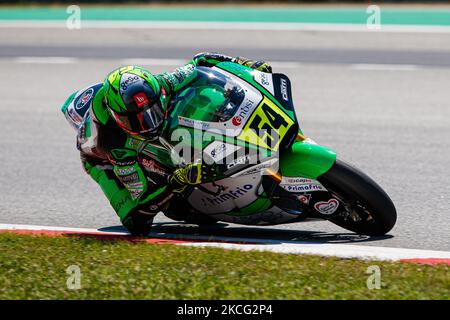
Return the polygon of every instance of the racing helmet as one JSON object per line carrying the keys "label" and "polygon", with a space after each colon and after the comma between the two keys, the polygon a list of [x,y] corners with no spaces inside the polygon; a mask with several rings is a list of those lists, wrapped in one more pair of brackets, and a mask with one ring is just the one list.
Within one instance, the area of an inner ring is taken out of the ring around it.
{"label": "racing helmet", "polygon": [[163,106],[163,90],[155,77],[149,71],[137,66],[125,66],[112,71],[105,79],[103,85],[105,102],[108,110],[119,127],[130,134],[153,140],[158,137],[163,126],[165,118]]}

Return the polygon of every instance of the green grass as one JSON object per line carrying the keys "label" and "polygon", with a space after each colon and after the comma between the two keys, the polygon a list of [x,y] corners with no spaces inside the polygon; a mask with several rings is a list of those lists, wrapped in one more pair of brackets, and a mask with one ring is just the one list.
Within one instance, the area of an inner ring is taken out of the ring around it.
{"label": "green grass", "polygon": [[[211,248],[197,248],[172,245],[155,245],[117,241],[102,241],[87,238],[65,237],[55,238],[51,237],[9,234],[0,234],[0,299],[450,299],[450,267],[445,265],[431,266],[408,263],[391,263],[270,253],[266,252],[244,252]],[[381,289],[368,289],[366,283],[368,275],[365,270],[372,265],[378,265],[381,269]],[[81,270],[81,288],[77,290],[68,289],[66,283],[69,276],[65,270],[71,265],[78,265]]]}

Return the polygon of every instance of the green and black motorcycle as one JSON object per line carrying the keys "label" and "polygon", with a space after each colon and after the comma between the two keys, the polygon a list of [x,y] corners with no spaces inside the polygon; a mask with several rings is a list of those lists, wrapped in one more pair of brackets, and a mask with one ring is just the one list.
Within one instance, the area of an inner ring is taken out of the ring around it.
{"label": "green and black motorcycle", "polygon": [[293,104],[290,81],[286,75],[264,73],[234,63],[224,62],[212,68],[198,67],[196,77],[189,86],[173,97],[171,106],[174,116],[169,119],[170,137],[162,139],[163,151],[153,144],[149,144],[141,150],[142,159],[156,158],[174,168],[185,163],[186,159],[198,159],[222,169],[222,175],[213,181],[193,187],[181,195],[182,199],[174,200],[182,210],[188,210],[193,214],[185,222],[211,223],[219,221],[248,225],[274,225],[298,222],[313,218],[324,219],[351,231],[366,235],[384,235],[392,229],[396,221],[396,210],[389,196],[366,174],[337,158],[333,150],[319,145],[304,136],[299,126]]}

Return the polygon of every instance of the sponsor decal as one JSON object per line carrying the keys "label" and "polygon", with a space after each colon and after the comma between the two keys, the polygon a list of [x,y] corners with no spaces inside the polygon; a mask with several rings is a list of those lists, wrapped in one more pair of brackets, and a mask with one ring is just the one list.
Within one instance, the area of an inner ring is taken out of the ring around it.
{"label": "sponsor decal", "polygon": [[207,146],[204,150],[204,153],[209,156],[216,162],[218,162],[223,159],[227,157],[233,153],[240,148],[232,144],[227,143],[219,141],[213,141],[212,143]]}
{"label": "sponsor decal", "polygon": [[270,83],[268,79],[268,75],[266,73],[262,73],[260,78],[261,82],[261,84],[265,86],[269,86],[270,84]]}
{"label": "sponsor decal", "polygon": [[75,124],[80,125],[82,121],[82,120],[81,116],[77,113],[76,112],[76,111],[69,107],[67,110],[67,114],[68,116]]}
{"label": "sponsor decal", "polygon": [[141,189],[132,189],[130,190],[129,191],[129,192],[131,196],[134,200],[138,198],[143,192],[143,190]]}
{"label": "sponsor decal", "polygon": [[218,146],[211,150],[210,154],[212,158],[216,158],[218,154],[222,154],[226,149],[226,143],[221,143],[223,144],[219,144]]}
{"label": "sponsor decal", "polygon": [[322,191],[326,191],[326,189],[321,185],[314,183],[310,183],[312,184],[294,185],[280,185],[281,187],[287,191],[292,192],[305,192]]}
{"label": "sponsor decal", "polygon": [[191,119],[179,116],[178,119],[180,125],[182,125],[190,127],[206,129],[210,127],[210,123],[205,122]]}
{"label": "sponsor decal", "polygon": [[288,97],[287,82],[285,79],[281,78],[280,81],[280,88],[283,100],[288,101]]}
{"label": "sponsor decal", "polygon": [[320,213],[324,215],[332,215],[338,209],[339,203],[336,199],[329,199],[331,200],[324,202],[326,201],[316,202],[318,203],[314,204],[314,208]]}
{"label": "sponsor decal", "polygon": [[135,172],[135,168],[133,167],[129,167],[131,168],[119,168],[115,170],[118,175],[127,175],[133,172]]}
{"label": "sponsor decal", "polygon": [[127,90],[128,86],[129,86],[134,83],[138,81],[139,79],[140,78],[136,75],[126,74],[125,73],[122,77],[121,81],[120,86],[122,90]]}
{"label": "sponsor decal", "polygon": [[235,116],[232,119],[232,123],[234,126],[238,126],[241,125],[242,122],[245,117],[249,115],[250,111],[251,111],[254,104],[254,101],[247,99],[242,108],[239,109],[239,113]]}
{"label": "sponsor decal", "polygon": [[284,185],[292,185],[303,184],[307,184],[314,183],[315,181],[311,179],[298,177],[283,177],[282,180],[281,184]]}
{"label": "sponsor decal", "polygon": [[219,205],[227,201],[237,199],[249,192],[249,191],[253,189],[253,185],[249,184],[245,184],[247,185],[237,187],[235,189],[224,192],[223,192],[217,196],[213,197],[207,197],[201,198],[201,200],[205,206],[212,206]]}
{"label": "sponsor decal", "polygon": [[262,86],[272,94],[274,94],[274,88],[273,84],[272,77],[270,74],[262,72],[259,72],[255,71],[255,81],[262,85]]}
{"label": "sponsor decal", "polygon": [[297,198],[299,202],[305,205],[308,205],[311,197],[311,195],[307,194],[302,194],[304,195],[299,195]]}
{"label": "sponsor decal", "polygon": [[119,166],[123,166],[134,165],[135,163],[135,161],[117,161],[113,159],[109,158],[111,159],[109,159],[112,164]]}
{"label": "sponsor decal", "polygon": [[138,181],[139,179],[138,173],[137,172],[132,174],[124,176],[121,176],[120,179],[124,184],[126,183]]}
{"label": "sponsor decal", "polygon": [[283,177],[279,187],[281,187],[287,191],[292,192],[299,192],[320,191],[326,191],[326,187],[325,189],[318,181],[306,178],[296,177]]}
{"label": "sponsor decal", "polygon": [[242,120],[242,119],[236,116],[232,118],[232,124],[235,126],[239,126],[241,124]]}
{"label": "sponsor decal", "polygon": [[143,188],[143,183],[139,181],[140,182],[135,182],[127,184],[127,187],[132,188]]}
{"label": "sponsor decal", "polygon": [[85,107],[85,106],[90,100],[93,97],[94,93],[94,89],[92,88],[88,88],[78,99],[78,100],[75,105],[75,109],[78,110],[79,110]]}
{"label": "sponsor decal", "polygon": [[240,171],[233,175],[233,177],[236,176],[243,176],[257,174],[257,173],[262,174],[264,169],[270,168],[279,160],[277,159],[270,159],[260,164],[258,164],[247,169]]}
{"label": "sponsor decal", "polygon": [[136,104],[139,108],[141,108],[148,105],[149,103],[147,97],[144,92],[139,92],[133,96],[133,98]]}
{"label": "sponsor decal", "polygon": [[167,174],[165,170],[153,160],[143,159],[142,161],[142,165],[150,171],[161,175],[165,175]]}
{"label": "sponsor decal", "polygon": [[249,155],[245,155],[243,156],[238,158],[227,164],[227,169],[229,169],[237,165],[241,164],[245,164],[250,161],[250,157]]}
{"label": "sponsor decal", "polygon": [[127,189],[131,195],[133,199],[137,199],[144,191],[144,186],[142,182],[135,182],[131,183],[123,183],[126,184]]}

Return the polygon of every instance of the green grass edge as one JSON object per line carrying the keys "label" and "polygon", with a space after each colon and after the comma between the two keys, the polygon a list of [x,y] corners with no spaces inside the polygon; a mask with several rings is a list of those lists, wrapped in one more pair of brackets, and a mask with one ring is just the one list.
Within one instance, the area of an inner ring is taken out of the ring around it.
{"label": "green grass edge", "polygon": [[[446,265],[421,265],[412,263],[368,261],[304,255],[282,254],[268,252],[227,250],[218,248],[202,248],[165,244],[134,243],[125,241],[108,241],[75,236],[65,237],[51,237],[2,233],[0,237],[0,299],[450,299],[450,267]],[[380,289],[368,287],[376,287],[378,270],[380,277]],[[76,275],[79,268],[80,278]]]}

